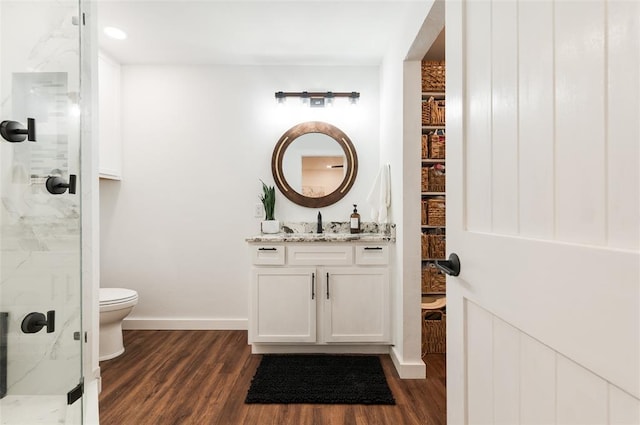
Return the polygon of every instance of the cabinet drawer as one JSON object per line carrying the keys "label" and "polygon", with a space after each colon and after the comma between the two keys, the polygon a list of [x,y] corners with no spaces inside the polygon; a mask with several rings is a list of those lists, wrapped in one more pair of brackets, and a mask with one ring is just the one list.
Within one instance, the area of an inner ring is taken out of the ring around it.
{"label": "cabinet drawer", "polygon": [[389,251],[388,246],[379,244],[367,244],[365,245],[356,245],[355,250],[355,263],[358,265],[384,265],[388,264],[389,258]]}
{"label": "cabinet drawer", "polygon": [[293,245],[288,247],[288,265],[312,265],[316,266],[331,265],[353,265],[353,247],[350,245],[319,245]]}
{"label": "cabinet drawer", "polygon": [[285,247],[277,245],[263,245],[261,246],[252,246],[252,260],[253,264],[260,265],[285,265]]}

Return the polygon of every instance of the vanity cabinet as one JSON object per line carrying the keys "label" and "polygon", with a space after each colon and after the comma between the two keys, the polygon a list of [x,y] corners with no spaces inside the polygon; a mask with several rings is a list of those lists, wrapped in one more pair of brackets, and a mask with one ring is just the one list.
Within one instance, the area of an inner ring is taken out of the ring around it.
{"label": "vanity cabinet", "polygon": [[390,344],[390,288],[388,266],[388,247],[386,243],[376,244],[342,243],[337,244],[317,243],[257,245],[251,245],[253,262],[250,297],[249,342],[261,344],[302,344],[313,345],[344,344]]}

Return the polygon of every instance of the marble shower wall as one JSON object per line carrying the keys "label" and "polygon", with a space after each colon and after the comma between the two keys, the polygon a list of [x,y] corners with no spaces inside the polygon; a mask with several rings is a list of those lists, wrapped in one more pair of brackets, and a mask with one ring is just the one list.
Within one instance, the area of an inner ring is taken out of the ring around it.
{"label": "marble shower wall", "polygon": [[[79,174],[79,119],[78,115],[79,69],[78,2],[0,2],[0,92],[1,120],[10,119],[25,123],[27,117],[37,118],[37,142],[8,143],[0,141],[0,311],[9,313],[7,347],[8,366],[7,379],[8,395],[42,395],[65,394],[78,384],[81,369],[80,209],[79,195],[50,195],[43,186],[48,175],[60,175],[67,180],[69,173]],[[55,331],[26,334],[21,331],[21,321],[30,312],[44,312],[56,311]]]}

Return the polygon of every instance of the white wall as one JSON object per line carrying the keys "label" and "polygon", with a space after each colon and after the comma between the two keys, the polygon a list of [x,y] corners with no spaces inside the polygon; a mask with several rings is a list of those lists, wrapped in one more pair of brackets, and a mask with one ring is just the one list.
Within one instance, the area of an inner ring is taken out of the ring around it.
{"label": "white wall", "polygon": [[[425,376],[425,366],[421,359],[421,343],[420,278],[421,262],[420,239],[420,172],[421,162],[420,145],[421,121],[420,101],[421,97],[420,62],[408,56],[414,49],[414,44],[420,44],[420,38],[424,29],[436,25],[427,18],[435,7],[436,2],[425,2],[424,13],[414,15],[413,20],[406,22],[405,31],[393,41],[381,67],[381,134],[380,157],[390,164],[392,192],[390,219],[397,224],[397,241],[394,247],[392,280],[399,283],[393,287],[394,346],[392,350],[392,358],[402,378],[419,378]],[[429,47],[425,45],[423,55]]]}
{"label": "white wall", "polygon": [[[123,181],[101,181],[101,287],[128,287],[138,291],[141,299],[125,326],[141,328],[246,328],[249,257],[244,238],[259,232],[259,218],[254,217],[254,205],[259,202],[262,178],[269,185],[273,184],[270,164],[273,147],[281,135],[293,125],[310,120],[328,121],[341,129],[352,139],[359,158],[358,176],[349,194],[335,205],[321,209],[325,221],[347,221],[354,203],[363,206],[379,165],[379,68],[373,67],[123,66],[122,74]],[[305,108],[294,98],[282,107],[276,105],[274,91],[314,90],[359,91],[362,97],[356,107],[338,99],[333,109]],[[278,193],[275,214],[280,221],[314,221],[318,210],[296,206]]]}

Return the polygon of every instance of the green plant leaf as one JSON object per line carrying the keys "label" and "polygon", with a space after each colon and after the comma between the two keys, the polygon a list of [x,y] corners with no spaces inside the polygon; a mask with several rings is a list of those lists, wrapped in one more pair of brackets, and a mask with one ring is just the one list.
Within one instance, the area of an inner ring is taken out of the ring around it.
{"label": "green plant leaf", "polygon": [[261,180],[262,185],[263,193],[260,197],[264,207],[265,211],[265,220],[274,220],[275,200],[275,187],[273,186],[269,187]]}

